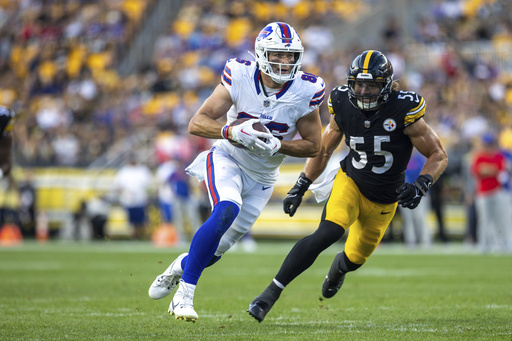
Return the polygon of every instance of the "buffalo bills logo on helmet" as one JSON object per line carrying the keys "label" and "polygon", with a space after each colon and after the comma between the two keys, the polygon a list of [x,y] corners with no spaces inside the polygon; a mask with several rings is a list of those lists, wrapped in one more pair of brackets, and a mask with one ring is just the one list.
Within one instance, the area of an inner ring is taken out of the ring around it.
{"label": "buffalo bills logo on helmet", "polygon": [[267,26],[262,30],[260,32],[256,39],[258,41],[267,37],[273,32],[273,30],[271,26]]}

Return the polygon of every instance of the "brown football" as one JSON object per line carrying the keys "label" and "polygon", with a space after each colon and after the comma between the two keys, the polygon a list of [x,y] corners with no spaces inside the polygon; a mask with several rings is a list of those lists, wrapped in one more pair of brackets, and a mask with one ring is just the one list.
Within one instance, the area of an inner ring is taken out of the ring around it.
{"label": "brown football", "polygon": [[[253,124],[253,129],[257,131],[263,132],[267,131],[265,127],[261,122],[258,122]],[[251,118],[239,118],[230,123],[229,126],[235,126],[240,124],[250,119]],[[234,146],[238,148],[245,149],[247,148],[241,144],[238,143],[229,139],[229,142]],[[259,139],[263,140],[265,139],[261,138]]]}

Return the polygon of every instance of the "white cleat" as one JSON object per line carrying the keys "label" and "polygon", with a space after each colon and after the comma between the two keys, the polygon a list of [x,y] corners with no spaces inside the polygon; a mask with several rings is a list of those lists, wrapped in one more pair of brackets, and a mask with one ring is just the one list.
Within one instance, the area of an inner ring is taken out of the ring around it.
{"label": "white cleat", "polygon": [[181,262],[184,257],[188,255],[188,253],[183,253],[175,259],[171,265],[160,275],[156,277],[156,278],[151,285],[148,292],[150,298],[155,299],[160,299],[165,297],[169,295],[174,289],[178,284],[181,278],[183,271],[181,267]]}
{"label": "white cleat", "polygon": [[172,315],[175,315],[175,318],[179,320],[183,320],[187,322],[197,322],[198,316],[194,309],[193,304],[193,298],[196,285],[187,284],[182,280],[180,280],[178,289],[173,299],[170,304],[168,312]]}

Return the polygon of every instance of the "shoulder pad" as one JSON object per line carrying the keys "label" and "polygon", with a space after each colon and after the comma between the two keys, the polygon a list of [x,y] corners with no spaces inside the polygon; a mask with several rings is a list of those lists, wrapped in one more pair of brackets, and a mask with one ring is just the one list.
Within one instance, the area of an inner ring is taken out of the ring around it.
{"label": "shoulder pad", "polygon": [[426,108],[426,102],[422,96],[413,91],[398,91],[396,95],[396,103],[399,103],[399,108],[405,113],[404,122],[404,126],[407,126],[415,122],[424,116]]}
{"label": "shoulder pad", "polygon": [[[310,106],[311,107],[316,106],[320,106],[323,101],[325,97],[325,84],[324,80],[320,77],[319,77],[312,75],[310,76],[314,76],[317,80],[316,82],[312,82],[314,89],[315,92],[309,104]],[[310,75],[311,74],[307,74],[306,76]]]}
{"label": "shoulder pad", "polygon": [[234,58],[228,60],[225,65],[221,78],[221,82],[225,85],[232,86],[233,78],[240,74],[248,73],[254,69],[255,62],[243,60],[238,58]]}

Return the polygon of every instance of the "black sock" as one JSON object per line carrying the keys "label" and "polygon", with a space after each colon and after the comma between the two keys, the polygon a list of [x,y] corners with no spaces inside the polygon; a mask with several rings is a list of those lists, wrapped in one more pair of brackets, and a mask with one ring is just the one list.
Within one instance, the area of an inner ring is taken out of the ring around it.
{"label": "black sock", "polygon": [[320,253],[340,239],[343,235],[345,231],[341,226],[329,221],[322,221],[320,224],[318,229],[312,234],[302,239],[296,243],[285,259],[280,269],[275,278],[280,283],[284,286],[288,285],[289,283],[312,265]]}
{"label": "black sock", "polygon": [[273,280],[270,284],[256,299],[264,302],[268,304],[270,309],[280,296],[280,295],[283,290],[278,285],[277,286]]}
{"label": "black sock", "polygon": [[356,264],[350,261],[344,251],[343,252],[343,256],[339,261],[338,265],[340,270],[344,273],[357,270],[358,268],[362,266],[362,264]]}

